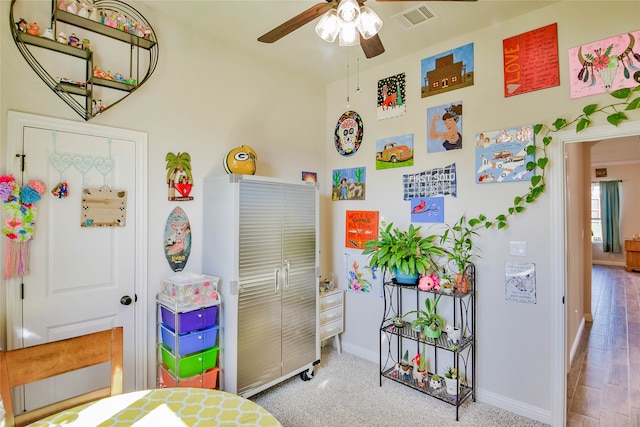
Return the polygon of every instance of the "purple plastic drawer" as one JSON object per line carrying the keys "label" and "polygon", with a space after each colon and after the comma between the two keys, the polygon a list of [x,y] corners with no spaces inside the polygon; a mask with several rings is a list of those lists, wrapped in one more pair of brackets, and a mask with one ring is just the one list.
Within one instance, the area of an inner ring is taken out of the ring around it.
{"label": "purple plastic drawer", "polygon": [[[215,325],[218,308],[218,305],[205,308],[177,314],[179,325],[178,333],[180,334],[210,327]],[[162,322],[172,330],[175,331],[176,329],[175,323],[176,319],[174,312],[163,306],[161,306],[162,318]]]}
{"label": "purple plastic drawer", "polygon": [[[201,330],[180,335],[177,336],[178,354],[182,356],[193,353],[202,351],[216,345],[218,326],[214,326],[207,329]],[[165,325],[161,325],[161,332],[163,343],[171,349],[174,354],[176,353],[176,333]]]}

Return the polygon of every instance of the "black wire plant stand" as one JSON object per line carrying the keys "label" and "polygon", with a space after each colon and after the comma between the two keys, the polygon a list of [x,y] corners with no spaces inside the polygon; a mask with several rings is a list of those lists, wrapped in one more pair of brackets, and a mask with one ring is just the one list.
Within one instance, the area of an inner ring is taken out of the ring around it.
{"label": "black wire plant stand", "polygon": [[[408,285],[397,283],[387,270],[383,272],[384,314],[380,328],[381,338],[379,346],[380,362],[380,387],[385,378],[402,384],[454,406],[456,410],[456,420],[459,420],[459,409],[464,402],[470,399],[475,402],[476,398],[475,377],[475,355],[476,315],[475,309],[476,277],[475,265],[470,263],[465,269],[469,286],[465,293],[455,288],[451,293],[433,290],[427,291],[420,290],[416,285]],[[412,327],[411,321],[404,321],[402,326],[396,326],[394,320],[401,318],[408,311],[422,307],[425,298],[435,298],[442,295],[438,308],[448,297],[451,302],[446,315],[442,309],[440,313],[450,324],[459,326],[461,336],[459,342],[453,342],[445,331],[436,339],[426,337]],[[410,366],[406,372],[401,369],[401,362],[405,351],[421,353],[426,349],[431,367],[427,371],[423,380],[415,379],[413,373],[417,366]],[[445,372],[444,367],[451,367],[457,370],[457,394],[449,394],[443,385],[434,389],[429,382],[436,373],[441,379]]]}

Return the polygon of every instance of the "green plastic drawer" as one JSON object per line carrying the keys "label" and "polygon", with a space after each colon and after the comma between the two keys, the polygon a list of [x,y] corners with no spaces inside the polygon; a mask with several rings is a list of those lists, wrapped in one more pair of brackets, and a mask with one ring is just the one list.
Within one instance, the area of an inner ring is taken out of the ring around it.
{"label": "green plastic drawer", "polygon": [[[215,346],[204,351],[187,356],[179,358],[178,378],[187,378],[203,372],[216,366],[218,351],[218,346]],[[161,349],[162,353],[162,361],[172,373],[176,373],[176,357],[171,351],[171,349],[163,344]]]}

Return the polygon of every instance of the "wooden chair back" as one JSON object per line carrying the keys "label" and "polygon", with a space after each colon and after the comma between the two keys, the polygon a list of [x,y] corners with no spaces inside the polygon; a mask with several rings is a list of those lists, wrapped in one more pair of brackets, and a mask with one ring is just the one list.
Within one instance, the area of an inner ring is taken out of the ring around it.
{"label": "wooden chair back", "polygon": [[[108,396],[122,394],[123,390],[123,327],[116,327],[112,329],[71,338],[8,351],[0,352],[0,393],[5,409],[5,422],[7,427],[23,426],[64,410]],[[108,362],[111,364],[110,386],[96,390],[23,413],[15,414],[11,397],[11,389],[20,386],[80,369]]]}

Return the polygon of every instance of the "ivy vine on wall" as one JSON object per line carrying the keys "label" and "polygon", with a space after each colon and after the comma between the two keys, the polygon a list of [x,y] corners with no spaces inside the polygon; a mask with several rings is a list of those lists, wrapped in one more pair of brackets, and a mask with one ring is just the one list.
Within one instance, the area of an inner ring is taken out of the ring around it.
{"label": "ivy vine on wall", "polygon": [[589,104],[582,109],[582,113],[572,119],[557,118],[551,125],[537,124],[533,127],[535,135],[543,137],[540,144],[538,137],[534,144],[527,147],[527,154],[541,154],[536,161],[529,161],[526,166],[527,171],[539,171],[531,177],[530,185],[526,193],[515,197],[512,204],[505,213],[497,215],[493,220],[483,214],[467,219],[463,215],[456,224],[456,228],[469,230],[474,232],[483,228],[488,229],[494,227],[501,229],[507,226],[508,220],[511,216],[524,212],[527,205],[536,201],[545,192],[545,171],[548,164],[547,147],[552,143],[554,134],[575,125],[576,132],[582,131],[590,126],[594,115],[604,114],[608,123],[616,127],[629,119],[625,112],[640,109],[640,84],[634,88],[627,88],[619,89],[610,93],[616,101],[602,107],[597,104]]}

